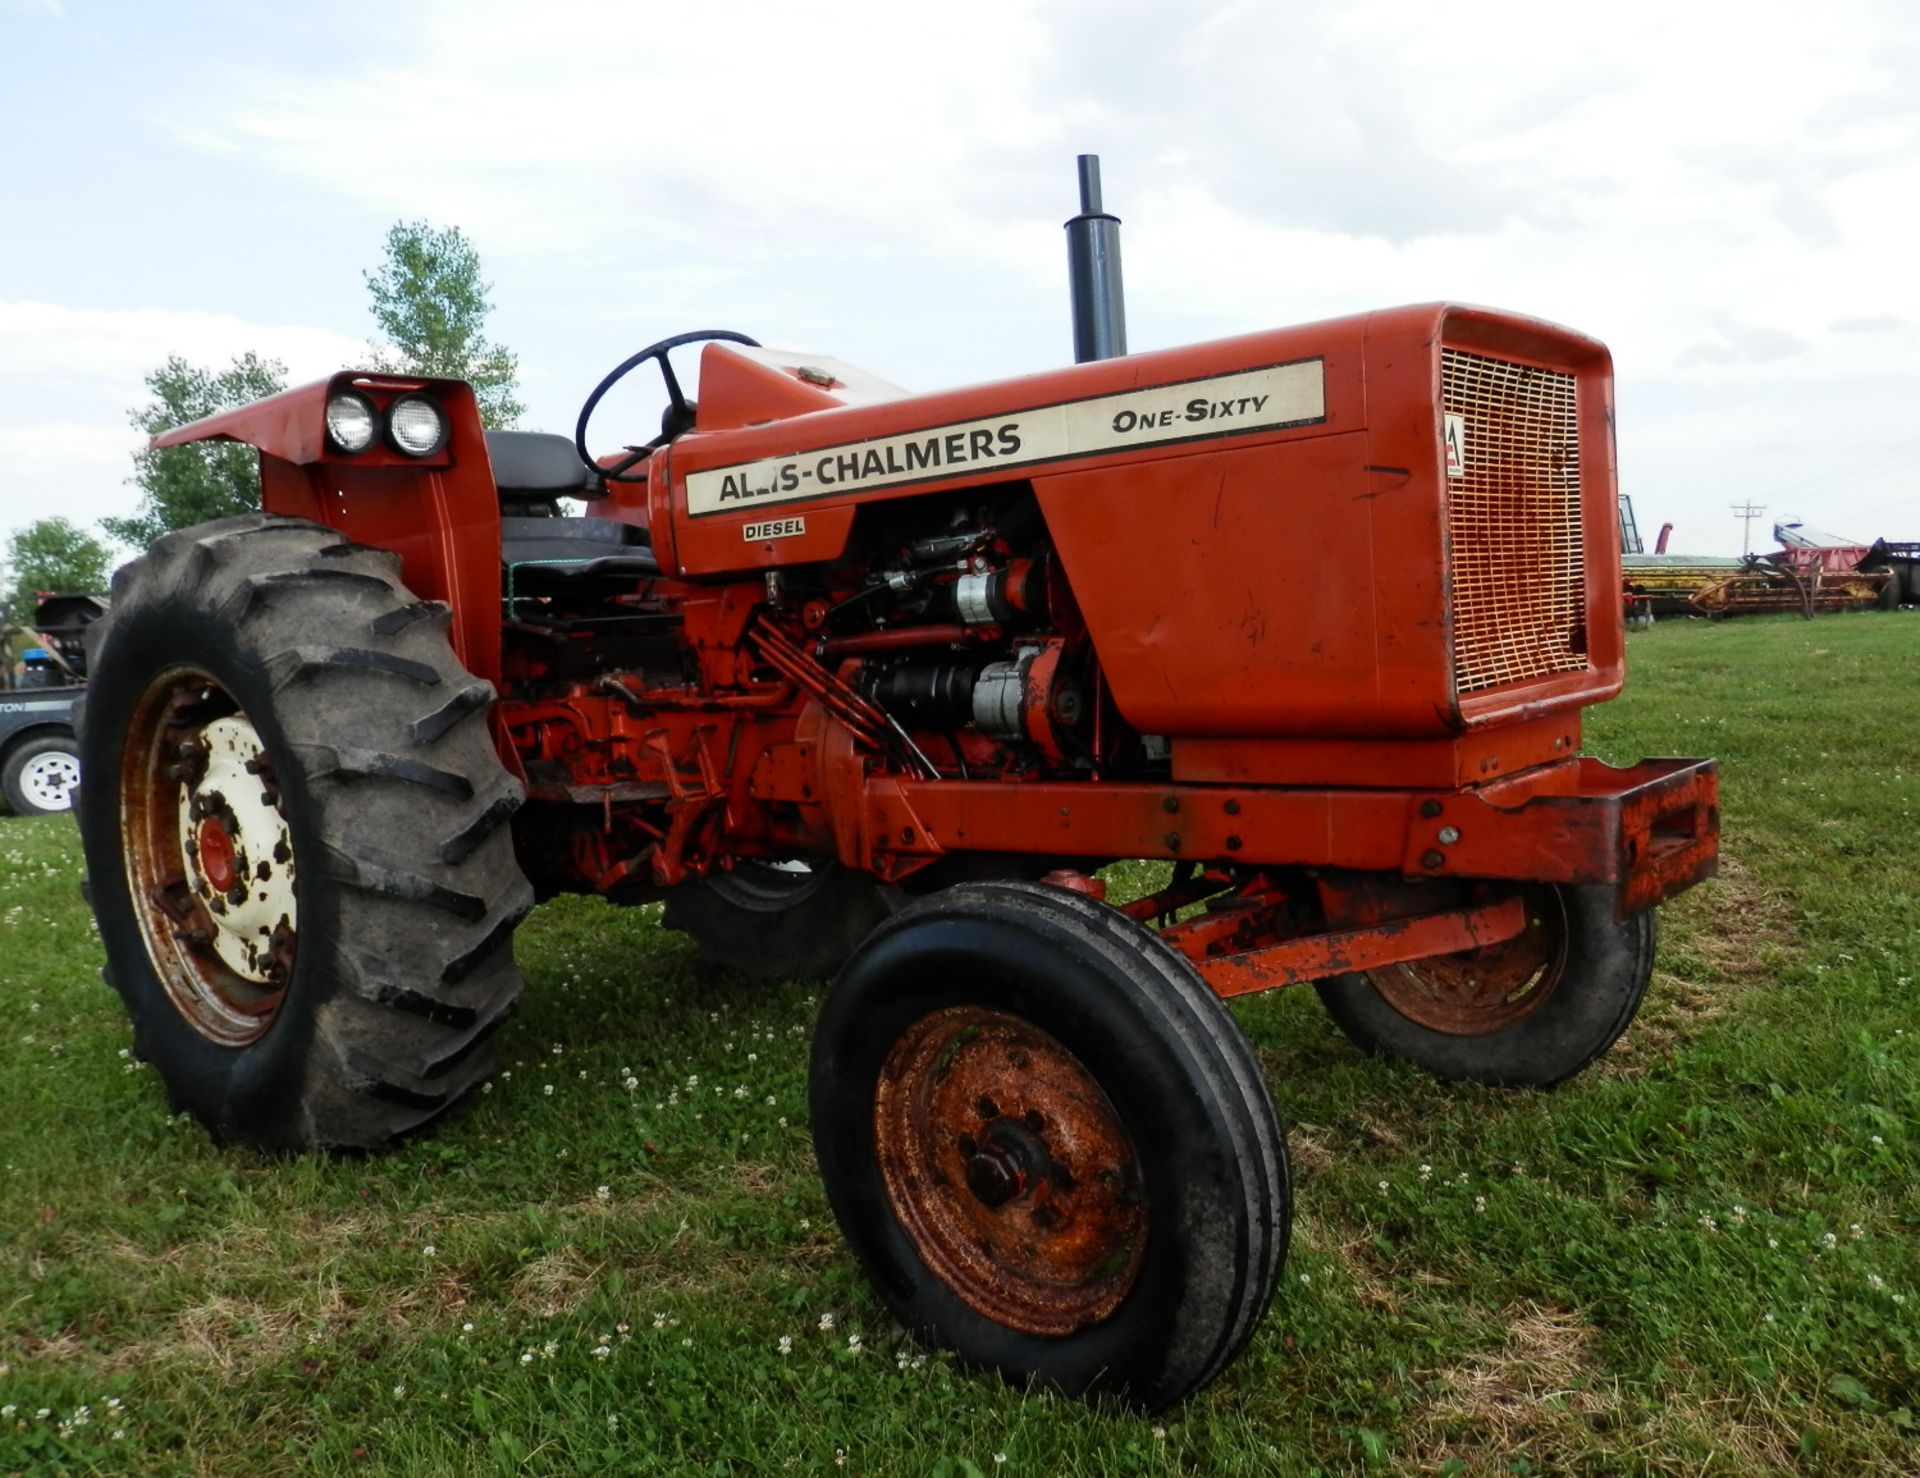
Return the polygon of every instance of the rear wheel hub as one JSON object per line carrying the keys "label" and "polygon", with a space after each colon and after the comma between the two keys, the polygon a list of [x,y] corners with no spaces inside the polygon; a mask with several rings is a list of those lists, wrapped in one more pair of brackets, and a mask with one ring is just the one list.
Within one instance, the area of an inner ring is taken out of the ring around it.
{"label": "rear wheel hub", "polygon": [[123,756],[122,827],[127,868],[150,957],[176,1010],[201,1034],[222,1045],[243,1046],[264,1034],[278,1014],[291,975],[298,923],[293,842],[270,758],[253,724],[219,685],[202,673],[177,669],[156,679],[136,707]]}

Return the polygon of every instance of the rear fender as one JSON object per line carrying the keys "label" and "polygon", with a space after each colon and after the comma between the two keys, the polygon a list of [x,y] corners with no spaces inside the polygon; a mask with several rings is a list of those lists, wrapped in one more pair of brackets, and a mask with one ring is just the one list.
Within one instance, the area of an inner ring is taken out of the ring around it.
{"label": "rear fender", "polygon": [[[500,518],[498,500],[474,393],[464,381],[349,371],[159,434],[150,445],[159,449],[210,440],[230,440],[253,446],[260,452],[263,507],[268,511],[323,523],[359,543],[395,551],[407,586],[423,598],[445,601],[452,609],[452,642],[461,662],[476,675],[498,682],[500,662]],[[440,449],[425,457],[408,456],[381,436],[363,453],[343,454],[326,437],[325,406],[334,394],[350,389],[370,400],[383,427],[387,407],[400,396],[419,393],[434,401],[448,418],[449,433]]]}

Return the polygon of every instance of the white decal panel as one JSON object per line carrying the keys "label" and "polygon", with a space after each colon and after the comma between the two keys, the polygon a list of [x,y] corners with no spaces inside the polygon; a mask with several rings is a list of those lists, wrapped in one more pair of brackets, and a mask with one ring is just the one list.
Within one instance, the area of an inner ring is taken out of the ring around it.
{"label": "white decal panel", "polygon": [[804,535],[806,531],[806,518],[797,516],[745,524],[742,528],[743,539],[747,542],[769,541]]}
{"label": "white decal panel", "polygon": [[748,510],[770,504],[858,492],[988,470],[1012,469],[1077,457],[1311,424],[1326,419],[1323,361],[1314,359],[1038,408],[689,474],[686,479],[689,512],[696,516]]}
{"label": "white decal panel", "polygon": [[1446,413],[1444,419],[1444,459],[1446,476],[1454,478],[1466,477],[1465,424],[1463,414]]}

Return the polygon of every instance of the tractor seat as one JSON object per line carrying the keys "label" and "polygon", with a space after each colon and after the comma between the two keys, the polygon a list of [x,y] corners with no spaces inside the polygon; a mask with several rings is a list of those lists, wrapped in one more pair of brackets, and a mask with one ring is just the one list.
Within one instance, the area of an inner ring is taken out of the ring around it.
{"label": "tractor seat", "polygon": [[653,576],[660,573],[656,558],[645,542],[645,531],[633,525],[598,517],[502,516],[502,562],[512,569],[566,576],[583,575]]}
{"label": "tractor seat", "polygon": [[604,485],[583,466],[569,437],[551,433],[490,430],[484,433],[495,482],[502,502],[509,505],[548,501],[560,497],[591,499],[605,496]]}

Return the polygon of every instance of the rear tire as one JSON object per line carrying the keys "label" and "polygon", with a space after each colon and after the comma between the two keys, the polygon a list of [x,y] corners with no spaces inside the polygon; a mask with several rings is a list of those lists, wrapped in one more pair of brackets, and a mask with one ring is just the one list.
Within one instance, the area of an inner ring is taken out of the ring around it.
{"label": "rear tire", "polygon": [[1529,891],[1531,926],[1549,932],[1537,969],[1522,968],[1490,994],[1474,973],[1499,968],[1506,945],[1335,977],[1315,984],[1321,1000],[1340,1030],[1363,1051],[1404,1059],[1446,1080],[1545,1089],[1573,1077],[1605,1053],[1622,1034],[1639,1008],[1652,974],[1656,932],[1652,910],[1623,921],[1614,917],[1615,892],[1607,887],[1562,887]]}
{"label": "rear tire", "polygon": [[13,814],[24,817],[62,814],[72,809],[74,790],[79,779],[78,746],[72,737],[62,734],[50,734],[22,741],[9,752],[0,771],[0,790]]}
{"label": "rear tire", "polygon": [[1033,1380],[1072,1395],[1110,1392],[1152,1409],[1172,1405],[1213,1379],[1249,1340],[1267,1306],[1285,1253],[1291,1206],[1284,1137],[1255,1055],[1234,1021],[1185,959],[1118,912],[1068,891],[1016,882],[959,885],[902,910],[859,948],[828,997],[816,1032],[811,1075],[812,1131],[825,1186],[840,1227],[889,1311],[914,1334],[1017,1382]]}
{"label": "rear tire", "polygon": [[524,796],[497,759],[485,720],[493,690],[464,671],[449,646],[447,606],[418,600],[398,581],[398,558],[304,521],[254,513],[169,535],[115,577],[112,612],[90,632],[91,682],[80,738],[85,775],[77,805],[92,901],[107,954],[107,975],[133,1017],[136,1053],[159,1069],[175,1108],[195,1114],[221,1140],[275,1149],[379,1146],[436,1118],[492,1070],[492,1036],[521,995],[510,938],[532,902],[505,824]]}

